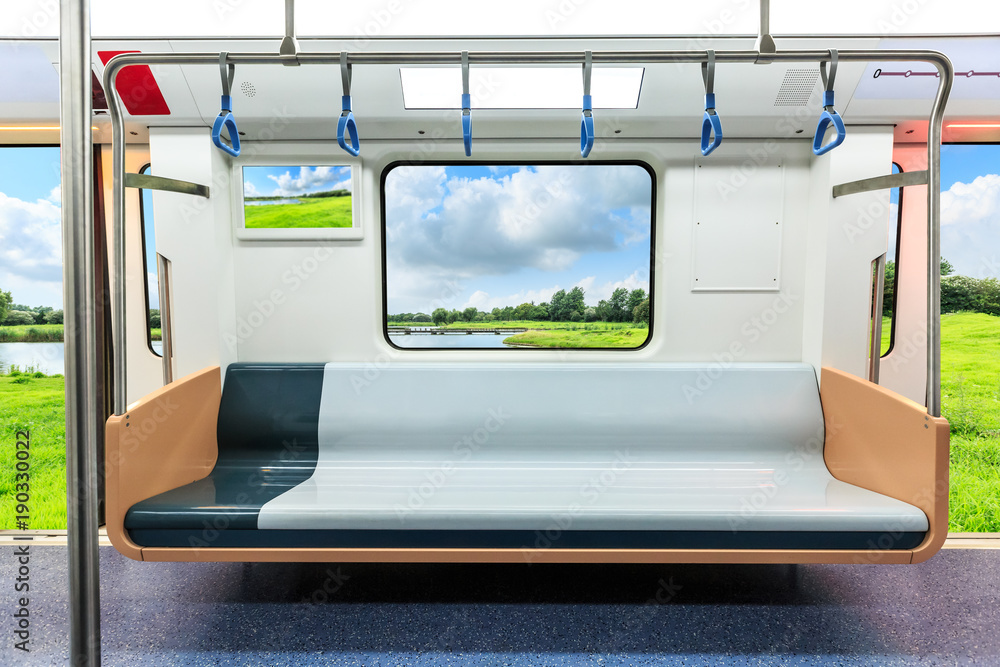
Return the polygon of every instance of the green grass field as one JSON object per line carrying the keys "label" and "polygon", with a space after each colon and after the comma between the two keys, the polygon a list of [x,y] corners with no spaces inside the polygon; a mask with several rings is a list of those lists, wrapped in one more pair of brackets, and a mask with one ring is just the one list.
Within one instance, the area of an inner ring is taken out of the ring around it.
{"label": "green grass field", "polygon": [[[527,328],[529,331],[506,337],[503,342],[507,344],[547,348],[621,348],[626,349],[639,347],[645,342],[649,331],[647,326],[638,326],[632,323],[588,322],[516,321],[465,322],[461,321],[437,327],[447,329],[518,328]],[[431,327],[434,323],[391,323],[392,326]]]}
{"label": "green grass field", "polygon": [[63,324],[37,324],[33,325],[0,326],[0,343],[13,342],[63,342]]}
{"label": "green grass field", "polygon": [[18,431],[30,431],[29,529],[66,529],[66,495],[64,381],[62,377],[38,377],[22,376],[0,376],[0,462],[0,529],[15,529],[16,491],[15,484],[24,482],[14,478],[17,473],[14,466]]}
{"label": "green grass field", "polygon": [[340,197],[304,198],[297,204],[277,204],[245,206],[245,228],[340,228],[352,226],[352,196],[342,196]]}
{"label": "green grass field", "polygon": [[586,329],[582,328],[572,329],[545,329],[533,330],[513,335],[504,339],[504,344],[549,348],[635,348],[641,346],[647,339],[649,332],[647,327],[630,327],[612,329],[602,328]]}
{"label": "green grass field", "polygon": [[977,313],[942,314],[942,412],[951,424],[950,530],[957,532],[1000,532],[1000,317]]}
{"label": "green grass field", "polygon": [[[0,343],[17,342],[64,342],[64,324],[44,324],[41,325],[0,326]],[[154,327],[151,331],[153,340],[161,340],[161,329]]]}

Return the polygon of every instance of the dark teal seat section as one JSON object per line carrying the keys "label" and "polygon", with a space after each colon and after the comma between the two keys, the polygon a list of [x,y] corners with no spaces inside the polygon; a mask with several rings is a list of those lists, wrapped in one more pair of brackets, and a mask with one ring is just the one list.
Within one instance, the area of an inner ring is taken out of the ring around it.
{"label": "dark teal seat section", "polygon": [[180,530],[198,536],[204,531],[237,530],[256,530],[258,514],[265,503],[309,478],[315,469],[318,457],[318,423],[324,371],[324,364],[237,364],[228,367],[221,400],[217,433],[219,453],[216,466],[207,478],[155,496],[134,505],[125,516],[125,528],[129,531],[156,530]]}

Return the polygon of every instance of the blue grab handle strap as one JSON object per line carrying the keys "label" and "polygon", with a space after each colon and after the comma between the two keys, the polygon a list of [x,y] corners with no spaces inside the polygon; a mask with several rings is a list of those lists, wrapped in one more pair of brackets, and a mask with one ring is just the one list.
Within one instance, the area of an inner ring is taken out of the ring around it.
{"label": "blue grab handle strap", "polygon": [[[837,71],[838,59],[838,53],[836,49],[830,49],[830,72],[828,78],[825,61],[820,63],[820,71],[825,88],[823,100],[824,108],[817,125],[813,141],[813,153],[818,156],[825,154],[843,143],[846,137],[846,128],[842,118],[835,109],[834,85]],[[833,125],[836,132],[834,139],[824,145],[823,141],[829,126]]]}
{"label": "blue grab handle strap", "polygon": [[472,132],[470,81],[469,56],[468,51],[462,51],[461,58],[463,87],[462,100],[462,126],[464,150],[466,156],[471,156]]}
{"label": "blue grab handle strap", "polygon": [[722,143],[723,135],[721,120],[714,109],[707,109],[704,114],[703,119],[701,137],[701,152],[703,156],[708,156]]}
{"label": "blue grab handle strap", "polygon": [[583,95],[583,108],[581,116],[581,154],[584,158],[588,157],[594,145],[595,140],[594,121],[592,110],[592,103],[590,95]]}
{"label": "blue grab handle strap", "polygon": [[[832,150],[843,143],[846,137],[846,130],[844,122],[838,113],[834,110],[824,110],[818,123],[814,137],[813,144],[813,151],[815,155],[820,156]],[[822,143],[828,128],[832,124],[836,132],[835,138],[831,141],[824,145]]]}
{"label": "blue grab handle strap", "polygon": [[[232,105],[231,88],[235,72],[235,66],[227,63],[228,52],[220,52],[219,63],[222,83],[221,110],[219,115],[214,121],[211,135],[214,145],[224,152],[233,157],[238,157],[240,153],[240,140],[238,128],[232,112]],[[227,144],[222,135],[223,128],[227,131],[229,139]]]}
{"label": "blue grab handle strap", "polygon": [[352,112],[349,107],[350,97],[345,95],[345,102],[346,106],[338,120],[337,133],[337,137],[338,145],[344,150],[353,156],[357,157],[360,153],[360,146],[358,130],[355,119]]}
{"label": "blue grab handle strap", "polygon": [[581,155],[584,158],[588,157],[594,145],[595,136],[592,99],[591,92],[592,62],[592,52],[588,50],[584,53],[583,74],[583,95],[581,121],[580,143]]}
{"label": "blue grab handle strap", "polygon": [[705,86],[705,111],[703,117],[701,133],[701,152],[703,156],[708,156],[721,144],[723,136],[721,120],[716,111],[716,96],[714,92],[714,86],[716,59],[714,50],[706,50],[706,62],[702,64],[702,76]]}
{"label": "blue grab handle strap", "polygon": [[[212,140],[216,147],[233,157],[238,157],[240,154],[240,141],[238,129],[232,112],[224,108],[216,118],[212,128]],[[222,137],[222,131],[225,127],[229,135],[230,145],[225,142]]]}
{"label": "blue grab handle strap", "polygon": [[471,98],[469,94],[462,94],[462,123],[464,150],[466,156],[471,156],[472,134],[471,103]]}
{"label": "blue grab handle strap", "polygon": [[356,157],[360,154],[360,144],[358,130],[352,110],[351,90],[352,68],[348,61],[348,52],[342,51],[340,57],[343,93],[342,98],[342,113],[338,119],[337,132],[337,141],[339,146],[349,154]]}

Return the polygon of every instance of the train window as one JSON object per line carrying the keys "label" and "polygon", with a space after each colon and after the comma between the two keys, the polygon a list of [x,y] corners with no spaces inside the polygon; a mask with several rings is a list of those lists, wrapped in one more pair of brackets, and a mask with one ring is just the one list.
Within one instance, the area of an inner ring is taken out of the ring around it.
{"label": "train window", "polygon": [[655,192],[652,168],[640,163],[593,163],[584,164],[526,163],[389,165],[382,174],[384,305],[387,341],[399,348],[446,349],[548,348],[639,349],[648,342],[652,326],[653,216]]}
{"label": "train window", "polygon": [[292,166],[288,165],[256,165],[245,165],[240,168],[243,187],[238,193],[240,197],[239,207],[242,211],[237,229],[237,237],[248,240],[360,239],[360,228],[355,210],[357,200],[353,167],[349,164]]}
{"label": "train window", "polygon": [[[896,317],[896,301],[897,267],[900,255],[900,246],[899,242],[902,220],[902,206],[903,188],[895,188],[890,190],[890,201],[888,227],[888,240],[883,282],[882,318],[880,349],[880,356],[884,357],[891,352],[894,341]],[[902,169],[898,164],[892,163],[892,174],[901,173]]]}
{"label": "train window", "polygon": [[[151,351],[158,356],[162,356],[161,323],[159,304],[160,287],[153,215],[152,190],[146,189],[139,189],[140,225],[143,250],[144,275],[146,276],[145,287],[145,297],[147,312],[147,342]],[[150,169],[150,164],[146,164],[139,170],[139,174],[148,174]]]}

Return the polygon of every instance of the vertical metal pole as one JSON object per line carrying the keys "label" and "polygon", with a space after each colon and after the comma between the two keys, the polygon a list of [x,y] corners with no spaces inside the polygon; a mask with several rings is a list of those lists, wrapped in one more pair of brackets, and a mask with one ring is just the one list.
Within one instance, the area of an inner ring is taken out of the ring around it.
{"label": "vertical metal pole", "polygon": [[120,100],[116,88],[116,70],[105,68],[104,83],[112,125],[112,246],[111,251],[112,267],[111,276],[113,363],[113,415],[124,415],[127,407],[127,340],[125,334],[126,310],[125,287],[126,254],[125,227],[125,132]]}
{"label": "vertical metal pole", "polygon": [[944,109],[952,87],[954,72],[951,62],[945,58],[943,62],[935,63],[941,79],[936,95],[929,124],[928,137],[928,176],[927,195],[928,223],[927,227],[928,241],[927,328],[927,370],[926,403],[929,415],[933,417],[941,417],[940,381],[941,377],[940,303],[940,152]]}
{"label": "vertical metal pole", "polygon": [[65,328],[67,480],[70,643],[70,664],[97,667],[100,663],[100,638],[97,445],[99,433],[99,378],[96,324],[96,294],[91,117],[91,45],[89,0],[60,0],[60,69],[61,175]]}
{"label": "vertical metal pole", "polygon": [[285,65],[298,65],[297,55],[299,51],[299,47],[295,34],[294,5],[294,0],[285,0],[285,34],[279,48],[279,55],[286,58]]}
{"label": "vertical metal pole", "polygon": [[776,52],[776,45],[770,33],[769,22],[769,0],[759,0],[760,17],[758,34],[754,48],[759,53],[755,63],[762,64],[772,63],[772,59],[765,56],[768,54],[772,54]]}

